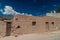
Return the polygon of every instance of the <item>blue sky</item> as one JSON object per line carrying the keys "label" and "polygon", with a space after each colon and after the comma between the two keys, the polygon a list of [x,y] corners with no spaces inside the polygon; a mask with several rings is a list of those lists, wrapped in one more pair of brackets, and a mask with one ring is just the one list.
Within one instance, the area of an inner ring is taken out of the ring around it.
{"label": "blue sky", "polygon": [[[10,6],[16,11],[21,13],[25,13],[32,14],[34,16],[43,16],[47,13],[46,12],[54,11],[52,10],[57,10],[57,7],[60,6],[60,0],[0,0],[0,9],[4,9],[5,6]],[[0,14],[2,14],[1,12]]]}

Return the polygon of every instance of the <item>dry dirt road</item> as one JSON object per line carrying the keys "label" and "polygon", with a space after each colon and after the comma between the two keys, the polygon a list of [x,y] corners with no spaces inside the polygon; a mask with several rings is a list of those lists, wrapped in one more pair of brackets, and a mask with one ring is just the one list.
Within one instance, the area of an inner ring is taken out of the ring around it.
{"label": "dry dirt road", "polygon": [[57,31],[48,33],[38,34],[32,34],[20,35],[17,37],[12,36],[6,37],[1,37],[0,40],[60,40],[60,31]]}

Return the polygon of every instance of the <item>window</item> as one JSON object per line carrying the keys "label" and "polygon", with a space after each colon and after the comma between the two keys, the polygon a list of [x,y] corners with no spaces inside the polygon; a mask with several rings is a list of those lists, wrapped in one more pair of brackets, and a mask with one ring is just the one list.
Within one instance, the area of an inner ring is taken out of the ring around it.
{"label": "window", "polygon": [[17,25],[17,29],[22,27],[18,26]]}
{"label": "window", "polygon": [[32,25],[36,25],[36,22],[34,21],[33,20]]}
{"label": "window", "polygon": [[49,22],[46,22],[47,25]]}
{"label": "window", "polygon": [[54,24],[54,22],[50,23],[53,24]]}
{"label": "window", "polygon": [[18,20],[18,18],[15,19]]}

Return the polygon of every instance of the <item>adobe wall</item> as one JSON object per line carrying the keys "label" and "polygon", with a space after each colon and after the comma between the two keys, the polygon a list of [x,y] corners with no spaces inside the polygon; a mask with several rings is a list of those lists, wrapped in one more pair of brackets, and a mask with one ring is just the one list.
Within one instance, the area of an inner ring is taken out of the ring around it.
{"label": "adobe wall", "polygon": [[[12,20],[0,21],[0,36],[5,36],[6,34],[6,22],[11,22],[12,23],[11,26],[11,35],[19,35],[24,34],[37,33],[41,33],[51,31],[60,30],[60,18],[56,18],[47,16],[43,17],[38,17],[30,16],[20,15],[16,14],[18,15],[15,14],[13,19]],[[32,22],[36,22],[33,26]],[[18,26],[19,26],[19,27],[18,28]]]}
{"label": "adobe wall", "polygon": [[[41,17],[29,16],[21,15],[15,14],[13,19],[11,20],[1,21],[0,19],[0,36],[5,36],[6,34],[6,22],[11,22],[12,23],[11,26],[11,35],[16,35],[17,33],[17,35],[21,34],[19,35],[24,34],[37,33],[39,33],[51,31],[60,30],[60,18],[56,18],[47,16]],[[34,26],[32,23],[32,22],[36,22]],[[19,26],[21,27],[18,27]]]}
{"label": "adobe wall", "polygon": [[[31,17],[22,15],[18,15],[16,16],[15,14],[13,21],[12,25],[13,23],[13,31],[14,29],[13,34],[23,34],[32,33],[36,32],[34,33],[41,32],[42,32],[46,30],[43,22],[42,23],[43,20],[41,17],[39,20],[39,17]],[[33,20],[34,21],[36,22],[36,25],[32,25]],[[17,29],[17,26],[19,26],[21,27]],[[15,19],[18,18],[18,20]],[[40,21],[41,23],[39,23]],[[42,25],[43,27],[41,27]],[[43,28],[43,30],[41,29]]]}
{"label": "adobe wall", "polygon": [[[49,31],[60,30],[60,18],[56,18],[47,16],[43,18],[47,21],[44,22],[49,22]],[[53,24],[53,22],[54,22],[54,23]]]}
{"label": "adobe wall", "polygon": [[6,22],[2,21],[0,21],[0,36],[5,36],[6,32]]}
{"label": "adobe wall", "polygon": [[[12,26],[12,33],[11,34],[13,35],[18,34],[22,34],[35,33],[40,33],[44,32],[51,31],[55,30],[60,29],[60,24],[59,26],[60,20],[59,18],[49,17],[39,17],[29,16],[21,15],[17,14],[16,16],[15,14],[13,19]],[[35,23],[36,21],[36,25],[32,25],[33,20]],[[16,28],[19,26],[20,26],[20,28]],[[48,22],[48,25],[45,23]]]}

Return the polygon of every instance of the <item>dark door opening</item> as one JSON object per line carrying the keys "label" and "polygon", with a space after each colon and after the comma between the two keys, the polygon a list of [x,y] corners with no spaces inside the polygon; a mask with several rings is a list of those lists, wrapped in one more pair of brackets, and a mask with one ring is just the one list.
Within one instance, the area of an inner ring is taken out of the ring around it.
{"label": "dark door opening", "polygon": [[10,36],[11,32],[11,22],[7,22],[6,25],[6,36]]}

